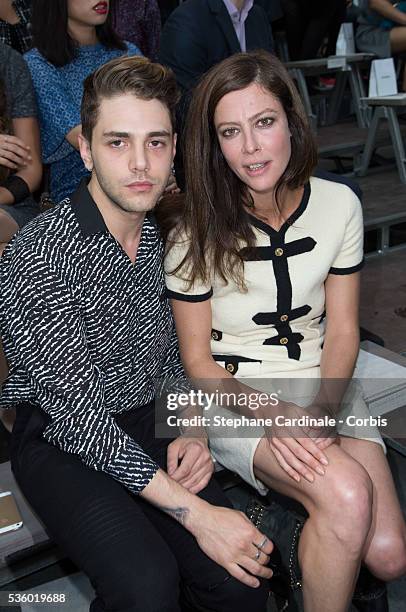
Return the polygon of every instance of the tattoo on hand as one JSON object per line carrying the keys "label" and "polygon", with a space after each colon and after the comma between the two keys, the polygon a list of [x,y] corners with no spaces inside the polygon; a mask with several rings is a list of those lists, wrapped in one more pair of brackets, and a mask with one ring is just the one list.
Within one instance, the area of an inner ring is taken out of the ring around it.
{"label": "tattoo on hand", "polygon": [[189,512],[188,508],[184,507],[173,508],[167,507],[159,507],[161,508],[159,509],[168,514],[174,518],[180,523],[184,525],[187,515]]}

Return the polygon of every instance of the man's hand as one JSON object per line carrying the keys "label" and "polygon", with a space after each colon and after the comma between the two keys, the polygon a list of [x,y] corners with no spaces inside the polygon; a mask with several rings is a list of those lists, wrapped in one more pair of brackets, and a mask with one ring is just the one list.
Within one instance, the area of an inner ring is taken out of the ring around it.
{"label": "man's hand", "polygon": [[6,134],[0,134],[0,165],[1,165],[13,170],[19,170],[26,167],[28,162],[32,160],[30,153],[30,148],[19,138],[15,136]]}
{"label": "man's hand", "polygon": [[210,558],[223,567],[234,577],[243,583],[251,587],[259,587],[259,581],[254,577],[271,578],[272,570],[265,566],[269,563],[269,556],[273,549],[273,543],[252,524],[242,512],[221,507],[209,506],[207,511],[203,513],[195,527],[191,529],[200,547]]}
{"label": "man's hand", "polygon": [[[272,576],[272,571],[266,567],[269,561],[269,555],[273,549],[273,545],[266,536],[251,523],[244,514],[233,509],[213,506],[198,496],[193,495],[160,468],[147,486],[140,493],[141,497],[172,517],[181,524],[195,537],[200,548],[213,560],[223,567],[233,576],[248,586],[255,587],[260,586],[257,577],[269,578]],[[188,439],[179,439],[172,443],[175,447],[182,442],[187,445]],[[205,443],[198,439],[199,446]]]}
{"label": "man's hand", "polygon": [[187,437],[180,437],[175,440],[168,446],[167,459],[167,471],[169,476],[191,492],[195,494],[205,488],[210,480],[214,470],[214,466],[211,455],[208,448],[207,439]]}

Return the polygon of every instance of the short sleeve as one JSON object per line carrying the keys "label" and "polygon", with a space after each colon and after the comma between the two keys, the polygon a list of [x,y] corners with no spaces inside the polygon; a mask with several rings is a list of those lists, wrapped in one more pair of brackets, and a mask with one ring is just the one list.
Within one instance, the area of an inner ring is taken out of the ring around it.
{"label": "short sleeve", "polygon": [[7,60],[7,66],[5,78],[5,82],[9,111],[11,118],[20,118],[33,117],[37,116],[35,96],[34,90],[29,69],[26,63],[21,55],[10,48]]}
{"label": "short sleeve", "polygon": [[328,273],[339,275],[344,275],[354,273],[358,271],[363,267],[364,261],[363,240],[364,234],[362,208],[360,201],[356,195],[350,190],[348,190],[349,196],[347,214],[347,219],[345,224],[343,240],[341,248]]}
{"label": "short sleeve", "polygon": [[177,268],[182,262],[188,250],[190,242],[184,235],[178,234],[174,240],[169,237],[167,250],[164,261],[165,277],[168,298],[192,302],[200,302],[211,298],[213,293],[211,284],[196,280],[190,287],[190,270],[187,265],[183,265],[178,271]]}

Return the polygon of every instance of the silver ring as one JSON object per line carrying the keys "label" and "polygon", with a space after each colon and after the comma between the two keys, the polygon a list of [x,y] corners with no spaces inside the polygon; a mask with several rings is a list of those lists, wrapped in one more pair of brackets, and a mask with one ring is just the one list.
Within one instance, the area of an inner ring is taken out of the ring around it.
{"label": "silver ring", "polygon": [[263,542],[259,545],[256,547],[260,550],[261,550],[268,540],[267,536],[266,538],[265,536]]}
{"label": "silver ring", "polygon": [[261,553],[261,549],[260,551],[259,548],[255,556],[255,560],[258,561],[260,557]]}

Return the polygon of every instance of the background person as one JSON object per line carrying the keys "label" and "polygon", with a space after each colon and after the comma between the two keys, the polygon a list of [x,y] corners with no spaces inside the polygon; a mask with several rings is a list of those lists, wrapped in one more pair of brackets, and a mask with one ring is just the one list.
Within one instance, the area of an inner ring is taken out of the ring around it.
{"label": "background person", "polygon": [[39,129],[36,116],[37,112],[34,93],[29,71],[21,55],[10,47],[0,42],[0,94],[1,98],[0,127],[0,255],[5,245],[16,232],[39,213],[39,207],[32,195],[39,187],[42,174]]}
{"label": "background person", "polygon": [[57,202],[71,194],[82,177],[87,174],[78,150],[78,136],[80,132],[80,106],[83,89],[83,81],[91,72],[111,59],[126,54],[135,55],[140,53],[139,49],[131,43],[124,43],[112,29],[108,0],[97,3],[93,0],[33,0],[32,27],[35,48],[25,55],[32,77],[38,104],[43,156],[44,163],[50,165],[50,192],[52,201]]}
{"label": "background person", "polygon": [[141,51],[144,55],[153,61],[157,60],[158,55],[161,27],[161,18],[159,8],[156,0],[116,0],[112,7],[113,23],[114,28],[122,39],[134,43]]}
{"label": "background person", "polygon": [[346,0],[304,0],[281,0],[284,15],[290,61],[312,59],[316,58],[324,40],[328,38],[326,54],[335,56],[336,44],[341,24],[345,21],[347,4]]}
{"label": "background person", "polygon": [[[369,0],[358,18],[358,26],[356,32],[356,44],[359,51],[369,53],[373,53],[380,58],[386,58],[406,52],[406,12],[400,10],[395,6],[396,2],[391,0]],[[402,79],[402,90],[406,92],[406,65]]]}
{"label": "background person", "polygon": [[0,4],[0,41],[10,46],[20,53],[24,53],[32,47],[32,37],[30,29],[31,11],[31,0],[2,0]]}

